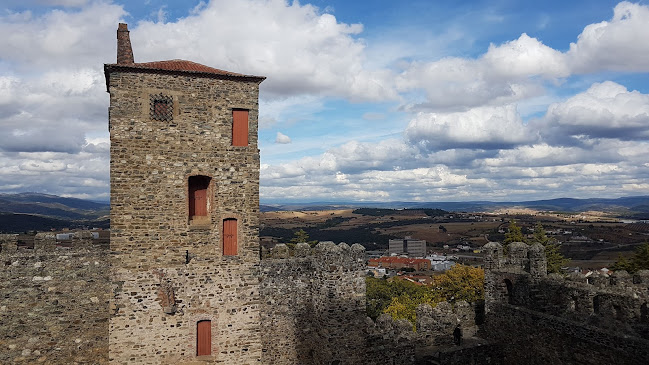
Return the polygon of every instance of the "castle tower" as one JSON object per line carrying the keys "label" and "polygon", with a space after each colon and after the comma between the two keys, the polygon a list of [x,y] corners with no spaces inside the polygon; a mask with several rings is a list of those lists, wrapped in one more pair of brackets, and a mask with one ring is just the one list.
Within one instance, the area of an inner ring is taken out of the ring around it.
{"label": "castle tower", "polygon": [[118,42],[117,63],[104,65],[107,87],[110,94],[109,124],[111,147],[111,282],[113,293],[110,309],[110,363],[182,364],[199,362],[229,364],[260,364],[261,352],[259,325],[258,233],[259,207],[259,152],[257,143],[258,93],[263,77],[238,74],[183,60],[135,63],[126,24],[120,24],[117,33]]}

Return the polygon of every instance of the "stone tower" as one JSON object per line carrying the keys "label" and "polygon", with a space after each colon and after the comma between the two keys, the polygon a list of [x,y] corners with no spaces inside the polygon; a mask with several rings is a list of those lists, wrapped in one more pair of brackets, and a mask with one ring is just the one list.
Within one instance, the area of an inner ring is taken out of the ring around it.
{"label": "stone tower", "polygon": [[259,206],[259,154],[257,139],[259,85],[265,77],[237,74],[182,60],[135,63],[126,23],[118,25],[117,63],[104,65],[107,89],[110,94],[109,123],[111,146],[111,272],[112,298],[110,308],[109,357],[111,363],[177,364],[184,363],[256,364],[261,362],[258,234]]}

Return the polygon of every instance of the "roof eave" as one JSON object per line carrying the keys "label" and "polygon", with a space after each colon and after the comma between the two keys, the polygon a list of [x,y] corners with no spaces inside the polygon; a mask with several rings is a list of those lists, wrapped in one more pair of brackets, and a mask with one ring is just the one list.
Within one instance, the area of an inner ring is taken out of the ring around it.
{"label": "roof eave", "polygon": [[230,74],[221,74],[199,71],[177,70],[169,70],[150,68],[135,67],[127,65],[111,64],[104,64],[104,70],[107,88],[108,93],[110,87],[109,74],[112,72],[119,72],[150,73],[158,74],[181,75],[185,75],[219,79],[250,81],[256,82],[259,84],[265,80],[265,76]]}

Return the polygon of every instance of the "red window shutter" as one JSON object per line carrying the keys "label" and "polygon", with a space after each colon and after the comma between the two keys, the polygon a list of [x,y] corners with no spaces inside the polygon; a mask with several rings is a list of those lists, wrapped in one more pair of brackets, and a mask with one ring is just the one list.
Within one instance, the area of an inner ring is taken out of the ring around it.
{"label": "red window shutter", "polygon": [[223,222],[223,255],[237,255],[237,219],[225,219]]}
{"label": "red window shutter", "polygon": [[207,320],[197,322],[197,356],[211,355],[211,321]]}
{"label": "red window shutter", "polygon": [[233,118],[232,141],[232,146],[248,146],[248,110],[233,110]]}

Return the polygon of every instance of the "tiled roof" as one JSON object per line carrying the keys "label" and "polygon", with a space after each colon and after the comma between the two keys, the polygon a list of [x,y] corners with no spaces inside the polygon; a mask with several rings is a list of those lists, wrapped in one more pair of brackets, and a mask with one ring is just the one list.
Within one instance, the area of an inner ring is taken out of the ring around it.
{"label": "tiled roof", "polygon": [[123,66],[145,69],[172,71],[178,71],[195,72],[216,74],[234,76],[248,76],[242,74],[226,71],[214,68],[190,61],[177,59],[172,60],[141,63],[135,63],[127,65],[120,65]]}
{"label": "tiled roof", "polygon": [[247,75],[236,73],[214,68],[190,61],[177,59],[172,60],[140,63],[106,64],[104,68],[108,83],[108,73],[114,70],[122,70],[147,72],[162,73],[187,73],[209,77],[219,76],[236,78],[251,79],[261,82],[266,78],[261,76]]}
{"label": "tiled roof", "polygon": [[425,262],[430,263],[430,260],[426,259],[419,259],[400,257],[393,256],[389,257],[383,257],[370,259],[369,262],[384,263],[393,263],[412,264],[421,263]]}

